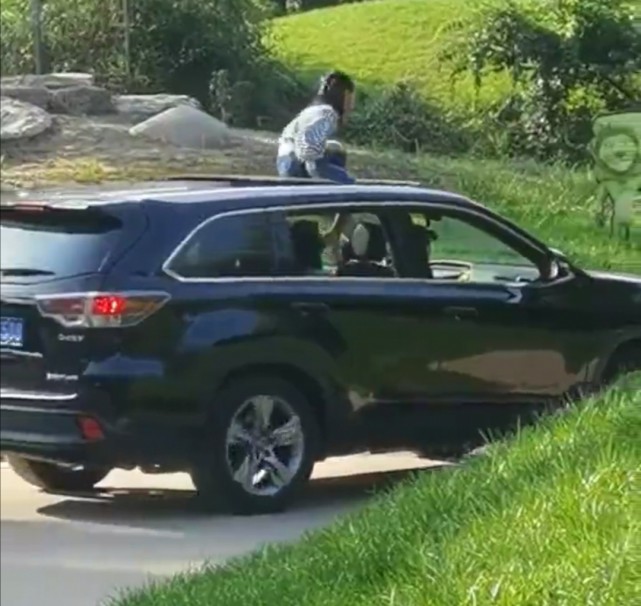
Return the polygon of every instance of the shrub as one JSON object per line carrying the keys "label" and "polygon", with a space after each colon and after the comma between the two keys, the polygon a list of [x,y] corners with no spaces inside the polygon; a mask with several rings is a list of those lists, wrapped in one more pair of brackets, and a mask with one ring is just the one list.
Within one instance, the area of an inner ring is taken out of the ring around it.
{"label": "shrub", "polygon": [[[259,115],[268,113],[295,89],[296,83],[278,63],[269,57],[263,42],[272,9],[268,0],[136,0],[131,2],[129,62],[125,52],[122,5],[121,0],[46,0],[43,13],[43,28],[48,67],[55,71],[90,71],[104,84],[133,92],[175,92],[193,95],[206,105],[210,102],[210,87],[223,71],[234,91],[235,119],[242,122]],[[2,73],[33,72],[33,50],[28,0],[2,0]]]}
{"label": "shrub", "polygon": [[349,139],[358,144],[383,146],[410,152],[426,151],[438,153],[453,154],[465,151],[469,148],[469,142],[464,132],[454,118],[443,114],[441,109],[425,100],[416,89],[404,82],[377,93],[361,95],[358,109],[351,118],[347,128],[346,134]]}
{"label": "shrub", "polygon": [[639,97],[637,74],[641,68],[641,33],[634,25],[631,5],[623,0],[559,0],[539,4],[528,9],[511,1],[490,9],[485,15],[481,26],[469,37],[469,25],[461,23],[461,31],[466,37],[457,39],[455,55],[463,49],[464,55],[459,64],[459,72],[467,73],[471,70],[475,76],[477,88],[481,89],[488,74],[506,70],[510,75],[514,86],[508,100],[492,107],[484,121],[489,131],[502,132],[503,136],[496,139],[503,151],[513,154],[528,154],[544,159],[561,156],[575,161],[585,159],[586,145],[591,137],[591,120],[598,111],[620,109]]}

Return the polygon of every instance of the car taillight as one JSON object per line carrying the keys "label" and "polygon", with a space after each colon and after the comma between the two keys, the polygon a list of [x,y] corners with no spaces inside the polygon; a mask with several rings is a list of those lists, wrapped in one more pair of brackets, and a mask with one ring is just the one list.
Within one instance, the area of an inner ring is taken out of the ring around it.
{"label": "car taillight", "polygon": [[140,323],[161,308],[170,298],[169,294],[162,292],[131,292],[123,293],[91,292],[36,297],[36,304],[41,315],[54,320],[63,326],[70,328],[110,328],[129,327]]}

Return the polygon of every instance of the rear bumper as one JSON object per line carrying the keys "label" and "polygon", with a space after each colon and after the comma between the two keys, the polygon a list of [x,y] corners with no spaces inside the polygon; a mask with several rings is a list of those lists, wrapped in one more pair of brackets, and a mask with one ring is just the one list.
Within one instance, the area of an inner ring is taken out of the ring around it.
{"label": "rear bumper", "polygon": [[[106,412],[110,408],[99,393],[92,393],[90,397],[77,394],[72,397],[62,398],[55,394],[29,394],[25,392],[8,392],[4,390],[0,396],[0,452],[51,462],[69,464],[132,468],[139,466],[153,466],[158,465],[179,469],[187,468],[194,443],[193,433],[176,427],[169,423],[135,422],[129,417],[112,418]],[[88,437],[87,419],[94,430]]]}
{"label": "rear bumper", "polygon": [[16,405],[14,401],[3,398],[0,402],[0,451],[55,462],[75,464],[108,464],[114,460],[116,454],[113,440],[106,437],[99,440],[88,440],[83,437],[79,422],[80,416],[79,411],[71,409],[45,408],[47,402],[40,400],[29,404],[40,404],[42,407],[31,405],[25,406],[23,400]]}

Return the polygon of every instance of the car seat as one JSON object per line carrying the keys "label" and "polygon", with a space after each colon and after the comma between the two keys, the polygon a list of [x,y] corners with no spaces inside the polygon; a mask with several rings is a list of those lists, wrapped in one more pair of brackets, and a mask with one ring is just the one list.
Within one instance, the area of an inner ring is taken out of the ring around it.
{"label": "car seat", "polygon": [[387,254],[387,248],[385,236],[381,226],[374,224],[361,222],[356,225],[352,233],[349,243],[344,246],[343,252],[354,256],[346,261],[336,274],[340,276],[367,277],[395,277],[394,269],[383,264]]}
{"label": "car seat", "polygon": [[322,252],[325,247],[324,243],[319,233],[317,223],[310,220],[298,220],[291,227],[291,238],[293,251],[296,262],[296,270],[304,274],[317,272],[322,269]]}

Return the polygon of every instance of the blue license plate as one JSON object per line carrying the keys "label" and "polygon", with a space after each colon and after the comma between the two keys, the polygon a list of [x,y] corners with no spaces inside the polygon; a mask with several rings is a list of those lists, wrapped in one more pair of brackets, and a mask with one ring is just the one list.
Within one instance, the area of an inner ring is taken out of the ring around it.
{"label": "blue license plate", "polygon": [[24,324],[22,318],[6,317],[2,317],[0,320],[0,347],[14,347],[19,348],[23,347],[24,341]]}

